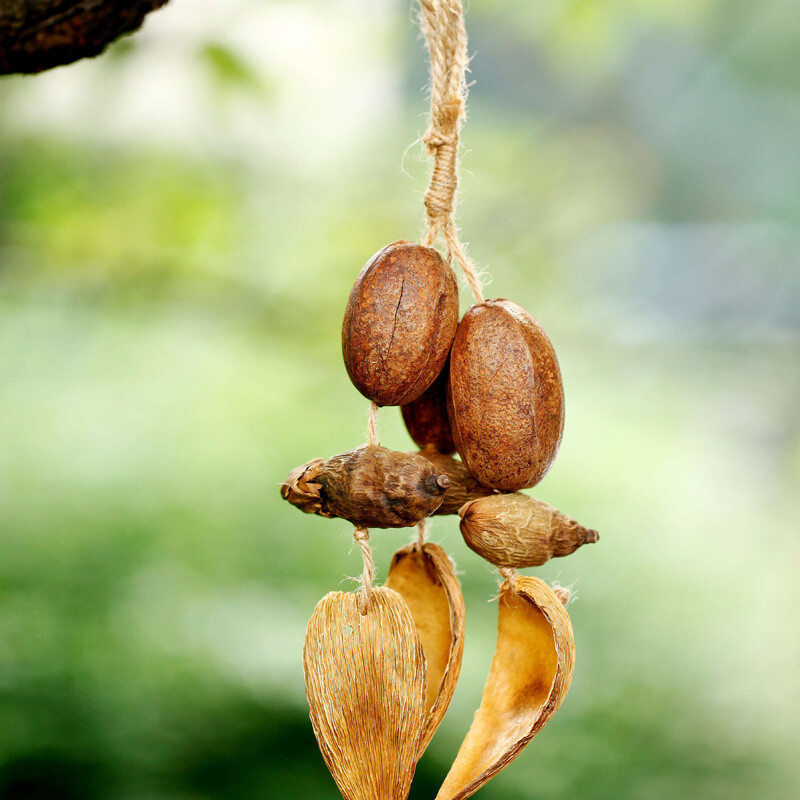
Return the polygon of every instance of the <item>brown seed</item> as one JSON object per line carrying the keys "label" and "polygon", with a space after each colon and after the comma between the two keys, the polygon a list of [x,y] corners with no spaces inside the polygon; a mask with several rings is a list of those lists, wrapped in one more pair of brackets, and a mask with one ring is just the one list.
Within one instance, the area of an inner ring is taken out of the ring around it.
{"label": "brown seed", "polygon": [[349,297],[342,330],[342,344],[345,366],[354,385],[364,396],[382,406],[407,404],[414,400],[430,386],[440,372],[448,355],[458,321],[458,292],[455,276],[436,251],[407,241],[399,241],[386,246],[369,260],[357,278]]}
{"label": "brown seed", "polygon": [[563,604],[547,584],[537,578],[519,576],[512,588],[507,580],[501,588],[499,603],[499,619],[497,647],[480,705],[472,725],[435,800],[462,800],[470,796],[513,760],[544,725],[560,705],[569,688],[574,666],[574,641],[571,623]]}
{"label": "brown seed", "polygon": [[451,426],[457,450],[469,468],[482,484],[507,492],[536,485],[545,475],[556,455],[563,431],[564,403],[561,375],[553,347],[543,329],[530,314],[512,301],[500,299],[474,305],[464,316],[459,325],[451,352],[449,410]]}
{"label": "brown seed", "polygon": [[417,453],[429,460],[436,468],[440,472],[446,475],[450,480],[451,485],[445,493],[443,501],[434,513],[435,515],[456,514],[463,505],[469,501],[494,494],[495,490],[481,485],[469,471],[463,462],[439,452],[431,447],[425,447]]}
{"label": "brown seed", "polygon": [[358,527],[380,528],[413,526],[436,510],[450,485],[450,479],[427,460],[419,455],[394,451],[378,446],[364,445],[326,460],[315,459],[291,471],[281,488],[282,497],[305,512],[328,517],[340,517],[348,520]]}
{"label": "brown seed", "polygon": [[597,531],[586,528],[548,504],[525,494],[496,494],[467,503],[458,512],[461,519],[460,528],[466,544],[479,555],[498,567],[519,568],[543,565],[551,558],[569,555],[583,544],[596,542],[599,538]]}
{"label": "brown seed", "polygon": [[415,400],[401,407],[402,416],[408,431],[415,443],[422,448],[432,446],[441,453],[448,454],[456,452],[447,412],[447,385],[449,378],[449,362],[446,362],[441,372],[432,385]]}
{"label": "brown seed", "polygon": [[432,543],[425,543],[421,551],[415,543],[397,551],[392,560],[385,586],[394,589],[404,598],[410,610],[425,654],[427,670],[426,699],[427,718],[417,757],[421,757],[442,719],[451,701],[460,672],[464,640],[465,613],[464,602],[452,562],[441,547]]}
{"label": "brown seed", "polygon": [[365,614],[359,612],[357,594],[332,591],[318,603],[308,624],[303,652],[303,664],[312,725],[323,757],[345,800],[404,800],[408,794],[416,763],[420,739],[427,717],[425,705],[425,659],[412,617],[404,600],[391,589],[375,588]]}

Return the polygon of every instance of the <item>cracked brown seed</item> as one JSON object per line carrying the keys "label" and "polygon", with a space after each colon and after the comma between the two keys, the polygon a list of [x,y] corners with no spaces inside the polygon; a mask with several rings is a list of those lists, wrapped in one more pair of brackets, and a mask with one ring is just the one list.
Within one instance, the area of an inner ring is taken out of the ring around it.
{"label": "cracked brown seed", "polygon": [[371,258],[358,276],[349,296],[342,329],[342,345],[344,362],[351,381],[364,396],[381,406],[407,404],[419,397],[434,381],[445,363],[458,322],[458,291],[454,273],[434,249],[402,240],[386,246]]}

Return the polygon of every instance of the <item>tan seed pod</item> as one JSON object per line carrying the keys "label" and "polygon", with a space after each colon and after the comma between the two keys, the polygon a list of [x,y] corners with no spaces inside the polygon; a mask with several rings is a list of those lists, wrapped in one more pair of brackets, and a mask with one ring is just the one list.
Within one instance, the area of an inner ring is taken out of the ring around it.
{"label": "tan seed pod", "polygon": [[448,410],[456,449],[481,484],[505,491],[514,491],[537,484],[545,475],[556,456],[563,432],[564,400],[561,374],[552,344],[542,328],[528,312],[512,301],[500,299],[474,305],[464,316],[459,324],[451,352]]}
{"label": "tan seed pod", "polygon": [[402,416],[410,436],[420,448],[433,447],[441,453],[448,454],[456,452],[447,412],[447,385],[449,378],[449,363],[447,362],[432,385],[415,400],[401,407]]}
{"label": "tan seed pod", "polygon": [[569,555],[584,544],[598,542],[598,531],[585,528],[569,517],[543,501],[521,493],[499,494],[469,502],[459,509],[461,533],[467,545],[480,556],[498,567],[519,568],[543,565],[551,558]]}
{"label": "tan seed pod", "polygon": [[450,480],[451,486],[446,490],[442,504],[435,510],[434,515],[456,514],[463,505],[468,501],[496,494],[495,490],[481,485],[471,473],[463,462],[442,453],[431,447],[425,447],[417,453],[429,460],[439,472],[447,476]]}
{"label": "tan seed pod", "polygon": [[394,554],[385,586],[396,590],[405,600],[410,610],[425,654],[427,671],[426,696],[427,719],[420,744],[418,758],[422,755],[443,718],[453,696],[460,673],[464,642],[465,610],[463,598],[452,562],[441,547],[432,543],[425,543],[421,550],[416,543],[399,550]]}
{"label": "tan seed pod", "polygon": [[328,517],[340,517],[348,520],[358,527],[377,528],[414,526],[433,513],[440,504],[451,481],[428,460],[418,455],[390,450],[381,446],[364,445],[326,460],[315,459],[291,471],[280,488],[282,497],[305,512]]}
{"label": "tan seed pod", "polygon": [[540,730],[560,705],[569,688],[574,666],[574,641],[571,623],[563,604],[549,586],[537,578],[518,576],[513,589],[507,580],[500,590],[497,647],[480,705],[471,727],[435,800],[463,800],[473,794],[491,778],[511,762]]}
{"label": "tan seed pod", "polygon": [[458,321],[458,290],[454,274],[435,250],[403,240],[388,245],[371,258],[358,276],[349,296],[342,329],[342,346],[345,365],[352,382],[363,395],[381,406],[407,404],[419,397],[433,382],[441,370],[448,355]]}
{"label": "tan seed pod", "polygon": [[364,616],[359,611],[357,594],[341,592],[331,592],[317,604],[307,627],[303,652],[303,664],[312,725],[324,760],[345,800],[403,800],[407,797],[415,768],[420,739],[427,716],[425,705],[425,659],[411,614],[403,598],[391,589],[375,588]]}

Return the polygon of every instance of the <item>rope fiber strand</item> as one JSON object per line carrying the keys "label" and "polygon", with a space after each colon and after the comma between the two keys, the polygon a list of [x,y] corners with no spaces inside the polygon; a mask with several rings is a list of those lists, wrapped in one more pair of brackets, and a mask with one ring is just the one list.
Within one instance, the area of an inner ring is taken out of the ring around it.
{"label": "rope fiber strand", "polygon": [[360,588],[361,596],[359,602],[359,611],[363,616],[367,613],[372,594],[372,587],[375,575],[375,567],[371,548],[369,544],[369,533],[368,529],[361,527],[357,527],[353,535],[354,539],[359,545],[361,549],[363,562],[363,572],[360,581]]}
{"label": "rope fiber strand", "polygon": [[423,138],[428,153],[434,160],[429,185],[424,196],[427,230],[421,244],[430,248],[443,233],[449,261],[456,259],[477,302],[483,302],[484,298],[479,278],[459,239],[454,219],[455,204],[458,185],[458,149],[460,128],[464,119],[467,92],[466,75],[468,60],[467,40],[461,0],[420,0],[421,13],[420,24],[428,46],[431,78],[431,100],[429,126]]}

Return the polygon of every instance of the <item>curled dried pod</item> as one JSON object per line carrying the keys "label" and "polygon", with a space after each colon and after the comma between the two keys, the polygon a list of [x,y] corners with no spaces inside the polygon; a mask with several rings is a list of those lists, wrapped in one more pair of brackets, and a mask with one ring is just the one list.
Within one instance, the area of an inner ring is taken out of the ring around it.
{"label": "curled dried pod", "polygon": [[315,459],[291,471],[281,488],[281,496],[305,512],[327,517],[340,517],[348,520],[358,527],[379,528],[412,526],[433,513],[440,505],[451,480],[428,460],[417,454],[398,452],[380,446],[364,445],[326,460]]}
{"label": "curled dried pod", "polygon": [[463,598],[452,562],[441,546],[426,542],[421,548],[416,544],[406,546],[394,553],[385,586],[396,591],[404,598],[414,620],[426,660],[426,702],[427,718],[420,743],[418,757],[424,752],[442,719],[452,699],[460,672],[464,642],[465,610]]}
{"label": "curled dried pod", "polygon": [[448,454],[456,452],[447,412],[447,385],[449,378],[449,365],[447,361],[441,372],[432,385],[415,400],[401,407],[402,416],[407,429],[411,437],[420,448],[433,447],[441,453]]}
{"label": "curled dried pod", "polygon": [[500,591],[497,647],[480,705],[471,727],[435,800],[463,800],[475,792],[516,757],[559,707],[569,688],[574,666],[574,641],[571,623],[562,602],[549,586],[537,578],[518,576],[512,585],[506,580]]}
{"label": "curled dried pod", "polygon": [[357,594],[341,592],[331,592],[317,604],[307,627],[303,652],[303,664],[311,721],[323,758],[345,800],[404,800],[407,796],[416,765],[419,744],[427,716],[425,701],[426,668],[424,655],[411,613],[402,597],[391,589],[379,588],[373,590],[365,615],[359,612]]}
{"label": "curled dried pod", "polygon": [[537,484],[545,475],[556,456],[563,432],[564,402],[561,374],[552,344],[542,328],[528,312],[512,301],[501,299],[476,304],[465,314],[458,327],[451,351],[448,411],[456,448],[464,461],[482,484],[504,491],[514,491]]}
{"label": "curled dried pod", "polygon": [[464,463],[429,446],[420,450],[418,454],[429,460],[436,468],[440,472],[448,477],[451,485],[446,491],[442,503],[433,514],[437,515],[458,513],[459,509],[468,501],[495,494],[495,490],[481,485],[470,472]]}
{"label": "curled dried pod", "polygon": [[364,396],[381,406],[407,404],[414,400],[432,384],[445,363],[458,321],[458,293],[456,280],[452,271],[435,250],[403,240],[386,246],[371,258],[358,276],[349,296],[342,329],[342,343],[344,362],[351,381]]}
{"label": "curled dried pod", "polygon": [[469,502],[459,509],[461,533],[467,545],[480,556],[498,567],[517,568],[540,566],[552,558],[569,555],[585,543],[595,543],[599,538],[597,531],[583,527],[574,520],[541,500],[521,493],[497,494]]}

